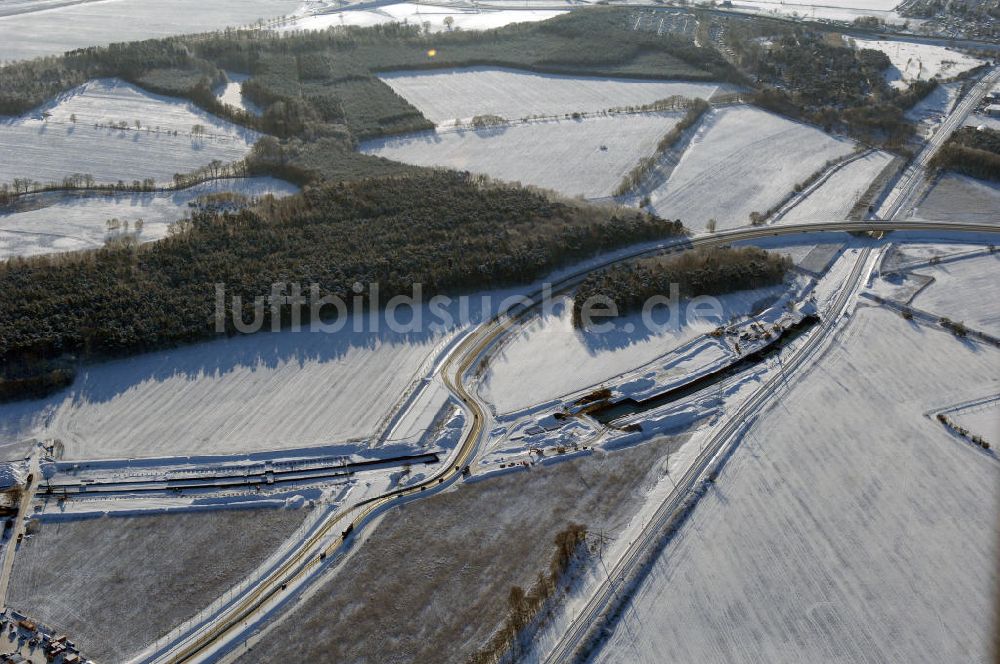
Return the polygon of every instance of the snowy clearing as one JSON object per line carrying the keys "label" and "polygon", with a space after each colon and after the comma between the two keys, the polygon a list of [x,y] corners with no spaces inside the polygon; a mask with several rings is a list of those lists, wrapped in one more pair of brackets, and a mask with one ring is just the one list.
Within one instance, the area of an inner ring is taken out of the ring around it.
{"label": "snowy clearing", "polygon": [[850,38],[858,49],[871,49],[881,51],[889,57],[893,67],[886,71],[885,76],[890,85],[897,88],[907,88],[912,81],[927,80],[935,77],[950,78],[982,64],[981,60],[941,46],[892,40],[870,40]]}
{"label": "snowy clearing", "polygon": [[876,177],[892,160],[893,156],[884,152],[876,151],[844,166],[831,175],[827,180],[781,218],[781,223],[800,223],[834,221],[840,221],[846,219],[855,204],[866,191]]}
{"label": "snowy clearing", "polygon": [[154,3],[147,0],[118,0],[111,2],[68,2],[59,8],[38,7],[39,3],[19,3],[18,12],[0,16],[0,61],[29,59],[41,56],[58,54],[72,49],[188,33],[195,33],[248,24],[260,18],[270,18],[292,13],[302,4],[300,0],[214,0],[208,3],[201,0],[172,0],[168,3]]}
{"label": "snowy clearing", "polygon": [[997,350],[962,342],[944,331],[914,325],[885,309],[861,306],[840,338],[815,368],[777,396],[781,405],[765,413],[746,435],[710,490],[649,572],[596,661],[603,662],[704,661],[988,661],[993,624],[993,603],[997,579],[996,505],[1000,495],[1000,465],[969,445],[959,444],[923,413],[931,408],[996,391]]}
{"label": "snowy clearing", "polygon": [[242,83],[250,78],[250,75],[227,72],[228,83],[217,91],[218,98],[225,104],[241,109],[258,116],[262,114],[262,109],[256,104],[247,98],[242,93]]}
{"label": "snowy clearing", "polygon": [[[505,413],[541,403],[610,379],[646,364],[735,317],[747,315],[760,303],[782,292],[782,287],[726,295],[718,298],[723,310],[720,318],[707,309],[697,311],[682,304],[676,318],[659,331],[648,330],[639,314],[626,316],[616,321],[614,330],[606,334],[583,333],[572,325],[572,301],[565,297],[557,299],[550,313],[532,319],[497,352],[484,379],[481,390],[485,400],[493,404],[499,412]],[[667,323],[664,311],[654,314],[655,323]]]}
{"label": "snowy clearing", "polygon": [[499,9],[452,7],[445,5],[398,3],[378,7],[374,9],[353,9],[347,8],[334,12],[299,18],[280,27],[280,32],[319,30],[340,26],[368,27],[388,23],[401,23],[426,27],[431,32],[449,31],[445,18],[452,17],[452,29],[471,30],[485,30],[501,27],[513,23],[542,21],[566,13],[566,10],[517,8]]}
{"label": "snowy clearing", "polygon": [[441,70],[392,72],[379,74],[381,79],[436,124],[452,122],[456,119],[467,121],[476,115],[491,114],[510,120],[517,120],[535,115],[550,116],[576,112],[591,113],[618,107],[642,105],[673,96],[707,99],[726,86],[718,84],[553,75],[490,67],[472,67]]}
{"label": "snowy clearing", "polygon": [[670,130],[683,115],[676,113],[645,113],[639,114],[592,117],[578,120],[564,119],[528,122],[512,126],[475,130],[455,129],[368,141],[359,147],[362,152],[412,164],[426,166],[440,166],[486,174],[494,178],[552,189],[569,196],[581,195],[587,198],[609,197],[623,178],[642,158],[652,155],[660,138]]}
{"label": "snowy clearing", "polygon": [[957,100],[962,85],[959,81],[939,85],[928,95],[905,114],[908,120],[919,122],[918,128],[924,138],[929,138],[948,114]]}
{"label": "snowy clearing", "polygon": [[977,223],[1000,223],[1000,184],[976,179],[952,173],[946,173],[938,181],[914,211],[914,217],[919,220],[934,221],[947,221]]}
{"label": "snowy clearing", "polygon": [[189,204],[204,194],[231,192],[254,198],[270,195],[281,197],[296,193],[299,189],[294,185],[271,177],[255,177],[212,181],[178,191],[152,193],[100,194],[83,197],[62,193],[45,193],[32,196],[30,202],[35,209],[0,215],[0,260],[16,256],[27,256],[76,250],[102,246],[108,236],[106,221],[113,218],[128,221],[134,230],[136,220],[142,219],[144,224],[137,238],[143,242],[158,240],[166,236],[169,224],[191,214]]}
{"label": "snowy clearing", "polygon": [[[44,524],[22,544],[11,577],[9,604],[58,630],[67,632],[85,654],[101,662],[120,662],[198,611],[248,574],[303,522],[309,512],[305,509],[269,509],[261,510],[234,510],[132,518],[120,517]],[[136,610],[137,603],[155,602],[156,610]]]}
{"label": "snowy clearing", "polygon": [[[182,100],[150,93],[118,79],[100,79],[86,83],[27,115],[16,118],[0,118],[0,149],[6,156],[0,166],[0,181],[10,182],[15,178],[28,178],[44,183],[57,182],[74,173],[90,174],[99,182],[131,181],[152,178],[162,183],[171,183],[174,174],[190,172],[217,160],[227,163],[241,159],[249,150],[260,134],[211,115]],[[204,133],[195,137],[191,131],[195,125],[202,125]],[[128,128],[113,128],[109,125],[123,123]]]}
{"label": "snowy clearing", "polygon": [[913,304],[916,308],[963,322],[974,329],[1000,336],[1000,300],[995,293],[1000,273],[1000,253],[964,259],[915,269],[918,274],[933,277],[934,281],[914,299]]}
{"label": "snowy clearing", "polygon": [[354,333],[349,325],[338,333],[298,332],[260,333],[82,367],[73,386],[45,400],[0,404],[0,440],[9,443],[30,438],[58,438],[65,444],[65,458],[112,458],[210,454],[313,446],[371,435],[443,338],[430,332],[408,336],[390,332]]}
{"label": "snowy clearing", "polygon": [[716,218],[719,230],[748,224],[751,211],[763,213],[780,202],[795,186],[823,167],[827,161],[849,154],[855,145],[846,139],[835,139],[810,126],[794,122],[752,107],[733,107],[709,112],[668,180],[651,194],[652,206],[656,213],[666,218],[679,218],[690,228],[701,229],[709,219]]}

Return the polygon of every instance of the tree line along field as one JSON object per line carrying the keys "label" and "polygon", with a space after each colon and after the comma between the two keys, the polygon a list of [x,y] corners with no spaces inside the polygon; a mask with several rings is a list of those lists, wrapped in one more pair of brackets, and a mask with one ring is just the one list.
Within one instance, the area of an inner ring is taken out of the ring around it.
{"label": "tree line along field", "polygon": [[640,159],[654,152],[658,140],[675,126],[681,113],[649,113],[624,116],[603,116],[578,119],[557,118],[483,129],[463,128],[371,140],[360,144],[361,152],[421,166],[442,166],[486,174],[494,178],[552,189],[568,196],[580,195],[588,199],[610,197],[618,184]]}
{"label": "tree line along field", "polygon": [[0,47],[0,62],[23,60],[63,53],[68,50],[94,45],[155,38],[249,24],[262,18],[272,18],[293,12],[302,5],[301,0],[218,0],[208,3],[198,0],[172,0],[168,3],[152,3],[145,0],[117,0],[113,2],[96,2],[28,0],[23,2],[4,0],[0,5],[0,32],[4,37]]}
{"label": "tree line along field", "polygon": [[[353,152],[357,137],[431,126],[422,115],[372,74],[379,67],[426,65],[428,41],[409,28],[391,27],[281,38],[252,32],[232,32],[197,40],[163,39],[79,51],[0,68],[0,112],[20,113],[94,77],[118,77],[154,92],[178,95],[235,122],[278,136],[260,141],[251,159],[254,172],[288,177],[301,184],[375,176],[396,180],[320,188],[275,206],[271,214],[202,215],[183,233],[157,244],[138,247],[131,243],[58,259],[14,260],[0,267],[12,288],[6,291],[0,346],[8,392],[24,396],[67,383],[67,366],[46,361],[70,353],[90,357],[141,351],[210,337],[212,294],[204,284],[227,281],[249,302],[279,278],[321,283],[330,292],[342,292],[355,281],[379,281],[386,296],[418,280],[433,291],[474,288],[523,280],[571,259],[627,243],[679,232],[679,225],[639,214],[624,224],[607,212],[558,203],[514,187],[485,187],[467,177],[412,168]],[[691,43],[628,39],[616,13],[602,12],[540,29],[517,26],[483,36],[453,35],[437,43],[441,57],[432,64],[453,65],[481,59],[531,67],[614,69],[643,57],[650,70],[703,79],[714,78],[713,73],[685,63],[703,56]],[[222,103],[213,91],[226,79],[222,67],[253,74],[243,85],[243,93],[266,110],[260,117]],[[594,48],[596,42],[622,45],[620,49]],[[718,55],[706,59],[729,71]],[[589,43],[590,56],[577,57]]]}
{"label": "tree line along field", "polygon": [[750,223],[752,218],[764,217],[815,172],[827,169],[829,163],[848,156],[856,146],[851,140],[832,137],[816,128],[751,106],[737,106],[710,110],[697,128],[696,133],[667,180],[649,192],[651,208],[660,215],[675,210],[684,210],[683,220],[691,227],[700,230],[715,221],[720,230]]}
{"label": "tree line along field", "polygon": [[484,33],[453,33],[427,38],[417,28],[398,25],[299,34],[288,37],[251,31],[237,31],[190,40],[175,38],[84,49],[69,54],[11,65],[0,70],[0,113],[21,113],[86,80],[102,76],[120,76],[154,90],[178,94],[205,104],[203,83],[219,82],[222,68],[252,74],[244,89],[255,102],[266,108],[280,100],[288,106],[260,120],[270,134],[293,128],[293,119],[318,124],[346,124],[358,137],[419,128],[419,113],[377,80],[376,71],[485,64],[570,73],[626,74],[631,76],[701,80],[743,80],[714,50],[695,47],[692,41],[631,34],[625,28],[623,13],[615,11],[587,11],[533,25],[515,25]]}
{"label": "tree line along field", "polygon": [[859,203],[871,184],[893,160],[892,154],[880,151],[875,151],[843,165],[826,180],[780,218],[781,223],[802,223],[845,220]]}
{"label": "tree line along field", "polygon": [[955,132],[934,159],[934,165],[970,176],[987,180],[1000,181],[1000,130],[992,129],[987,127],[977,128],[966,126]]}
{"label": "tree line along field", "polygon": [[457,30],[484,30],[502,27],[512,23],[541,21],[566,13],[569,9],[532,9],[530,5],[506,6],[502,8],[475,6],[399,2],[380,6],[372,10],[353,9],[348,5],[338,11],[299,18],[278,28],[283,31],[312,30],[340,26],[354,26],[363,27],[392,22],[418,25],[427,33]]}
{"label": "tree line along field", "polygon": [[396,71],[379,73],[379,78],[418,109],[435,124],[448,124],[457,119],[464,122],[478,115],[496,115],[510,121],[576,113],[597,113],[615,108],[638,107],[674,97],[708,99],[717,93],[732,91],[734,86],[713,82],[633,79],[618,77],[583,77],[522,71],[504,68],[478,66],[445,69]]}
{"label": "tree line along field", "polygon": [[619,315],[639,310],[650,297],[670,292],[671,285],[676,283],[681,297],[694,297],[702,295],[719,295],[736,291],[757,289],[782,283],[788,270],[793,266],[790,258],[755,247],[722,247],[714,249],[700,249],[672,257],[660,257],[640,260],[588,275],[577,289],[574,300],[573,321],[578,327],[583,325],[582,310],[588,300],[615,303]]}
{"label": "tree line along field", "polygon": [[755,103],[764,108],[813,123],[829,131],[844,131],[865,142],[893,149],[901,149],[914,134],[914,125],[906,118],[906,112],[937,88],[938,79],[913,80],[908,86],[891,86],[888,80],[893,70],[893,60],[883,51],[871,48],[855,48],[838,34],[804,26],[791,26],[768,19],[715,18],[725,30],[724,44],[733,51],[733,58],[741,72],[756,81]]}
{"label": "tree line along field", "polygon": [[[359,139],[432,127],[422,113],[377,77],[383,70],[491,65],[546,72],[747,83],[748,76],[728,63],[713,47],[698,47],[690,37],[631,32],[623,10],[595,7],[536,24],[515,25],[479,34],[456,32],[428,38],[412,27],[393,25],[284,36],[258,31],[240,31],[96,47],[0,68],[0,113],[22,113],[95,77],[118,77],[155,93],[177,95],[242,126],[271,134],[259,140],[246,163],[249,174],[278,176],[313,188],[274,205],[270,212],[199,216],[185,231],[154,245],[125,244],[67,258],[9,262],[1,267],[0,352],[7,376],[32,381],[30,366],[71,352],[93,357],[140,351],[203,339],[210,334],[211,295],[204,285],[225,280],[250,302],[278,279],[322,283],[327,292],[343,292],[346,284],[379,280],[388,295],[417,280],[438,293],[522,281],[588,253],[678,232],[680,225],[637,213],[624,224],[609,212],[560,203],[516,187],[485,186],[473,177],[406,165],[354,151]],[[226,80],[225,70],[248,73],[242,93],[265,111],[260,115],[223,103],[215,92]],[[60,385],[66,381],[64,366],[43,365],[45,373]],[[352,180],[352,185],[322,184]]]}
{"label": "tree line along field", "polygon": [[[269,293],[273,282],[318,283],[323,292],[352,302],[354,282],[379,284],[382,298],[411,293],[411,284],[422,283],[425,295],[478,289],[528,281],[557,266],[610,248],[683,232],[680,224],[635,211],[621,217],[612,210],[559,202],[517,187],[486,184],[467,174],[441,172],[425,175],[324,185],[251,212],[195,215],[183,230],[157,243],[112,245],[96,251],[0,262],[0,354],[8,376],[22,374],[40,360],[71,353],[94,357],[140,352],[209,338],[215,334],[215,283],[224,282],[230,294],[243,296],[243,320],[253,320],[253,298]],[[232,316],[227,313],[227,331],[235,333]],[[290,320],[286,306],[281,313],[284,323]]]}
{"label": "tree line along field", "polygon": [[212,162],[227,163],[242,159],[261,135],[257,132],[215,117],[184,100],[155,95],[117,79],[97,79],[75,88],[30,114],[0,124],[0,148],[6,156],[0,166],[0,183],[23,182],[58,183],[75,174],[88,174],[96,184],[132,183],[134,179],[153,181],[158,185],[173,184],[175,174],[194,171]]}
{"label": "tree line along field", "polygon": [[211,208],[216,200],[231,201],[233,206],[253,203],[267,196],[283,197],[297,193],[298,187],[269,176],[215,180],[176,191],[115,193],[111,192],[49,192],[20,198],[15,205],[6,206],[10,211],[0,211],[0,260],[18,256],[28,256],[102,247],[109,240],[133,236],[137,242],[155,241],[167,236],[171,224],[186,216],[195,208]]}

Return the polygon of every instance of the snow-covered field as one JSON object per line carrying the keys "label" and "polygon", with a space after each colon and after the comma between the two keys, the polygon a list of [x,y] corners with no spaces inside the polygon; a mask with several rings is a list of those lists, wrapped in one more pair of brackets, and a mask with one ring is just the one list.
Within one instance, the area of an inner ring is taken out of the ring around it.
{"label": "snow-covered field", "polygon": [[24,256],[77,250],[101,246],[108,236],[107,221],[114,218],[129,222],[133,234],[136,220],[143,219],[142,231],[136,236],[141,242],[165,238],[169,224],[190,214],[189,203],[206,193],[233,192],[253,198],[270,194],[280,198],[299,191],[295,185],[268,176],[212,181],[178,191],[154,193],[101,194],[82,197],[57,193],[38,194],[32,198],[43,207],[7,214],[0,214],[0,260],[16,256]]}
{"label": "snow-covered field", "polygon": [[512,126],[477,130],[455,129],[368,141],[360,146],[362,152],[412,164],[427,166],[440,166],[486,174],[494,178],[552,189],[569,196],[582,195],[588,198],[609,197],[621,180],[642,158],[652,155],[660,138],[670,130],[682,116],[678,113],[646,113],[627,115],[600,116],[577,120],[559,119],[522,123]]}
{"label": "snow-covered field", "polygon": [[[43,183],[57,182],[74,173],[90,174],[99,182],[131,181],[153,178],[160,182],[171,182],[174,174],[190,172],[215,160],[230,162],[240,159],[249,151],[259,134],[211,115],[182,100],[152,94],[117,79],[100,79],[86,83],[27,115],[16,118],[0,118],[0,150],[5,156],[0,165],[0,181],[10,182],[15,178],[29,178]],[[202,125],[204,134],[192,135],[194,125]],[[109,127],[122,122],[126,123],[127,129]]]}
{"label": "snow-covered field", "polygon": [[962,322],[975,329],[1000,336],[1000,298],[996,298],[996,289],[1000,279],[1000,253],[975,257],[918,268],[915,272],[933,277],[935,281],[920,293],[912,302],[915,307]]}
{"label": "snow-covered field", "polygon": [[920,23],[919,19],[904,18],[892,9],[899,3],[894,0],[874,0],[869,2],[864,0],[834,0],[830,2],[824,0],[819,4],[810,4],[803,2],[782,2],[778,0],[736,0],[732,5],[737,10],[755,13],[797,17],[819,20],[853,22],[856,18],[874,16],[890,24],[902,24],[908,21],[912,27]]}
{"label": "snow-covered field", "polygon": [[598,112],[612,108],[646,104],[677,95],[689,98],[699,97],[707,99],[722,88],[723,84],[640,80],[539,74],[509,69],[488,67],[472,67],[442,70],[381,73],[380,78],[436,124],[452,122],[456,119],[467,121],[476,115],[491,114],[510,120],[516,120],[535,115],[549,116],[577,112]]}
{"label": "snow-covered field", "polygon": [[646,364],[696,337],[712,330],[734,317],[749,314],[755,305],[780,292],[781,287],[728,294],[719,298],[722,316],[717,316],[708,309],[689,309],[683,301],[675,321],[667,321],[665,312],[654,313],[654,321],[663,329],[651,330],[643,323],[641,314],[628,315],[616,322],[615,329],[605,334],[584,333],[574,327],[572,320],[572,303],[567,297],[555,301],[551,311],[530,321],[498,351],[492,360],[481,390],[485,399],[502,414],[541,403],[610,379]]}
{"label": "snow-covered field", "polygon": [[995,447],[1000,445],[1000,397],[996,397],[983,403],[978,403],[968,407],[949,412],[948,417],[960,426],[964,427],[973,434],[982,436]]}
{"label": "snow-covered field", "polygon": [[242,83],[250,78],[249,75],[230,72],[226,72],[229,80],[227,84],[220,89],[217,93],[219,99],[224,103],[249,112],[255,115],[262,115],[262,109],[249,99],[242,94]]}
{"label": "snow-covered field", "polygon": [[976,223],[989,222],[1000,223],[1000,184],[980,180],[956,174],[948,173],[940,179],[916,208],[914,214],[915,218],[928,221],[950,221]]}
{"label": "snow-covered field", "polygon": [[1000,131],[1000,118],[985,115],[977,113],[973,113],[968,116],[965,124],[968,126],[972,126],[977,127],[984,126],[988,128]]}
{"label": "snow-covered field", "polygon": [[947,115],[956,101],[962,85],[959,81],[940,85],[905,114],[908,119],[919,122],[918,127],[924,137],[929,137]]}
{"label": "snow-covered field", "polygon": [[66,2],[52,9],[54,3],[24,2],[0,4],[0,61],[25,59],[56,54],[76,48],[213,30],[252,23],[260,18],[271,18],[293,13],[302,4],[301,0],[214,0],[208,3],[201,0],[172,0],[168,3],[157,3],[146,0],[118,0],[110,1],[84,0],[80,2]]}
{"label": "snow-covered field", "polygon": [[780,405],[760,416],[695,510],[652,567],[596,661],[602,662],[713,661],[987,662],[990,658],[997,580],[997,506],[1000,499],[1000,465],[970,445],[958,442],[924,412],[996,391],[1000,350],[963,342],[944,331],[907,323],[898,314],[881,308],[860,307],[834,345],[812,370],[776,396]]}
{"label": "snow-covered field", "polygon": [[[125,518],[121,517],[45,524],[22,543],[11,577],[9,604],[61,632],[66,631],[85,655],[101,662],[120,662],[189,617],[244,578],[299,527],[310,511],[304,509],[250,509]],[[135,610],[147,602],[155,603],[155,610]]]}
{"label": "snow-covered field", "polygon": [[688,227],[700,229],[711,218],[717,219],[719,230],[748,224],[750,212],[765,212],[794,190],[795,184],[805,180],[828,161],[850,153],[855,145],[848,140],[833,138],[817,129],[747,106],[710,111],[667,182],[651,194],[652,207],[660,215],[667,218],[680,218]]}
{"label": "snow-covered field", "polygon": [[251,649],[236,660],[240,664],[267,662],[433,662],[437,664],[460,664],[471,660],[507,616],[509,591],[514,584],[529,590],[541,573],[547,574],[554,550],[553,537],[571,523],[586,523],[590,532],[612,538],[626,527],[666,469],[667,459],[684,442],[682,437],[659,438],[631,448],[574,459],[549,466],[540,463],[529,471],[506,474],[434,495],[391,512],[371,530],[363,546],[352,546],[349,560],[322,580],[288,611],[249,642]]}
{"label": "snow-covered field", "polygon": [[[320,30],[338,26],[353,26],[366,27],[388,23],[402,23],[424,27],[432,33],[457,29],[466,30],[484,30],[501,27],[513,23],[542,21],[563,14],[567,10],[551,9],[531,9],[523,6],[500,9],[476,9],[427,4],[416,4],[403,2],[381,6],[373,9],[352,9],[348,7],[338,11],[300,18],[281,26],[280,31],[286,32],[300,30]],[[452,20],[450,28],[444,20],[450,16]]]}
{"label": "snow-covered field", "polygon": [[838,221],[846,219],[854,205],[878,175],[892,161],[892,155],[879,150],[843,166],[779,220],[784,223],[799,223],[833,221]]}
{"label": "snow-covered field", "polygon": [[851,39],[858,49],[872,49],[881,51],[889,57],[892,67],[884,74],[893,87],[906,88],[913,81],[930,79],[935,77],[950,78],[979,65],[984,61],[938,45],[890,40],[877,40]]}
{"label": "snow-covered field", "polygon": [[83,367],[71,387],[47,399],[0,405],[0,445],[30,438],[59,438],[65,446],[67,458],[114,458],[223,453],[314,446],[370,435],[404,392],[443,337],[430,333],[408,336],[388,332],[354,333],[350,324],[338,333],[300,332],[261,333]]}
{"label": "snow-covered field", "polygon": [[[890,11],[899,3],[895,0],[825,0],[817,6],[832,8],[851,9],[861,11]],[[789,0],[782,4],[786,4],[793,7],[797,5],[808,7],[814,6],[813,4],[804,0]],[[771,4],[779,4],[777,0],[771,3],[769,3],[764,0],[757,0],[752,4],[758,4],[762,5]]]}

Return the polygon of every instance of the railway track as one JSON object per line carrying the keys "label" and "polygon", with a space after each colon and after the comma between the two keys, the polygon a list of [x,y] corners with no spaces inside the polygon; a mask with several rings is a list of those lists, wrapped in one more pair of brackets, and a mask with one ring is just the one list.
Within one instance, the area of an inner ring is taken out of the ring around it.
{"label": "railway track", "polygon": [[411,464],[430,464],[439,462],[439,455],[435,453],[367,460],[358,462],[314,463],[304,468],[283,468],[279,466],[269,467],[262,464],[249,469],[234,469],[214,474],[207,473],[200,476],[167,478],[140,477],[105,480],[62,482],[48,482],[39,490],[42,495],[73,498],[97,493],[104,496],[175,492],[179,491],[225,489],[237,487],[248,487],[348,477],[359,471],[372,470]]}

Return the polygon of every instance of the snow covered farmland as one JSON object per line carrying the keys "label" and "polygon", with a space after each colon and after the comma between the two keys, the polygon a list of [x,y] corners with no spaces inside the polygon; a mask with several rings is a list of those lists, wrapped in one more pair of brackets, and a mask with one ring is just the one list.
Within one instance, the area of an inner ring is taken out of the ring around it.
{"label": "snow covered farmland", "polygon": [[903,41],[851,39],[858,49],[870,49],[883,51],[889,58],[893,66],[884,74],[893,87],[902,88],[908,87],[910,82],[918,80],[928,80],[935,77],[950,78],[982,64],[981,60],[941,46]]}
{"label": "snow covered farmland", "polygon": [[[709,308],[699,311],[682,306],[677,320],[664,325],[662,330],[648,330],[639,314],[623,317],[608,334],[584,333],[573,326],[571,301],[567,298],[557,300],[551,311],[530,321],[497,352],[484,379],[482,391],[485,400],[495,405],[499,412],[505,413],[541,403],[605,381],[648,363],[696,337],[714,329],[731,318],[751,313],[755,305],[779,293],[780,287],[731,294],[717,298],[722,305],[722,318],[711,315]],[[666,324],[666,314],[654,314],[655,323]]]}
{"label": "snow covered farmland", "polygon": [[[301,525],[310,512],[305,509],[247,509],[136,517],[120,517],[44,523],[25,542],[13,568],[8,604],[69,634],[86,655],[102,662],[120,662],[200,610],[249,574]],[[155,601],[157,610],[136,610],[136,602]]]}
{"label": "snow covered farmland", "polygon": [[791,121],[747,105],[710,111],[667,181],[651,193],[651,204],[656,213],[667,218],[680,218],[690,228],[701,229],[709,219],[717,219],[719,230],[748,224],[751,212],[765,212],[782,201],[795,187],[831,160],[848,155],[855,145],[846,139],[836,139],[810,126]]}
{"label": "snow covered farmland", "polygon": [[902,24],[908,20],[912,23],[914,19],[906,19],[893,10],[899,3],[895,0],[824,0],[819,4],[809,4],[805,2],[778,2],[774,0],[734,0],[733,7],[742,11],[783,16],[804,17],[813,20],[819,20],[853,22],[857,18],[874,16],[883,20],[890,24]]}
{"label": "snow covered farmland", "polygon": [[390,72],[381,74],[379,78],[436,124],[450,123],[457,119],[467,121],[476,115],[493,114],[512,121],[536,115],[547,116],[577,112],[590,113],[617,107],[642,105],[673,96],[707,99],[725,86],[721,84],[668,81],[656,81],[540,74],[502,68],[473,67],[442,70]]}
{"label": "snow covered farmland", "polygon": [[613,537],[624,530],[666,471],[667,459],[683,442],[685,437],[659,437],[640,445],[607,453],[602,452],[548,466],[540,464],[525,472],[505,474],[416,501],[387,514],[373,529],[363,545],[351,547],[348,562],[325,576],[286,612],[249,642],[251,649],[236,660],[240,664],[268,662],[430,662],[452,664],[472,661],[505,618],[511,586],[531,588],[540,573],[548,573],[553,550],[553,536],[571,523],[586,523],[591,532]]}
{"label": "snow covered farmland", "polygon": [[970,327],[1000,337],[1000,299],[995,296],[997,277],[1000,272],[1000,255],[992,254],[952,261],[944,261],[937,265],[916,268],[917,273],[931,277],[935,280],[912,300],[914,307],[941,316],[945,316],[957,321],[961,321]]}
{"label": "snow covered farmland", "polygon": [[[478,8],[425,4],[403,3],[380,6],[373,9],[351,9],[349,5],[337,11],[302,17],[281,26],[279,31],[320,30],[338,26],[353,26],[366,27],[388,23],[402,23],[427,27],[432,33],[451,29],[474,30],[485,30],[501,27],[513,23],[542,21],[563,14],[567,10],[549,9],[530,9],[523,6],[499,9],[495,8]],[[445,22],[447,16],[453,20],[450,29]]]}
{"label": "snow covered farmland", "polygon": [[996,371],[1000,350],[963,342],[943,330],[916,325],[883,308],[861,307],[818,366],[777,395],[779,406],[763,414],[745,436],[715,482],[644,579],[597,662],[676,661],[810,661],[989,662],[997,571],[996,505],[1000,497],[1000,466],[983,452],[952,438],[925,411],[997,391]]}
{"label": "snow covered farmland", "polygon": [[838,221],[846,219],[852,208],[879,174],[892,160],[892,155],[878,150],[846,164],[840,168],[783,216],[780,221],[787,223]]}
{"label": "snow covered farmland", "polygon": [[165,238],[169,224],[190,214],[189,203],[206,194],[232,192],[253,198],[271,195],[282,197],[298,192],[298,186],[270,177],[248,178],[218,180],[200,184],[183,190],[152,193],[101,194],[81,196],[74,193],[44,193],[31,196],[29,209],[0,215],[0,260],[16,256],[27,256],[98,247],[103,245],[108,236],[107,221],[113,218],[129,222],[134,233],[136,220],[143,219],[143,227],[136,237],[142,242]]}
{"label": "snow covered farmland", "polygon": [[956,174],[948,173],[941,177],[915,210],[914,215],[917,219],[929,221],[959,221],[972,223],[979,222],[998,222],[997,210],[1000,210],[1000,185]]}
{"label": "snow covered farmland", "polygon": [[301,0],[214,0],[208,3],[201,0],[172,0],[168,3],[156,3],[145,0],[117,0],[113,2],[85,0],[79,2],[62,2],[59,7],[44,6],[40,3],[0,3],[0,61],[28,59],[40,56],[58,54],[72,49],[188,33],[195,33],[252,23],[260,18],[272,18],[292,13],[302,4]]}
{"label": "snow covered farmland", "polygon": [[642,158],[652,155],[660,138],[670,130],[683,115],[679,113],[645,113],[637,114],[592,117],[577,120],[554,119],[483,129],[450,129],[368,141],[360,146],[362,152],[416,165],[440,166],[486,174],[494,178],[552,189],[569,196],[581,195],[587,198],[609,197],[621,180]]}
{"label": "snow covered farmland", "polygon": [[[182,100],[153,94],[118,79],[102,79],[89,82],[68,92],[49,104],[19,118],[0,118],[0,149],[6,157],[0,164],[0,180],[9,182],[16,178],[28,178],[44,183],[60,181],[72,173],[89,173],[99,182],[131,181],[153,178],[160,182],[171,182],[174,174],[193,171],[215,160],[230,162],[240,159],[249,151],[259,134],[211,115]],[[202,125],[204,132],[196,136],[191,133],[195,125]]]}
{"label": "snow covered farmland", "polygon": [[968,116],[966,123],[967,126],[981,127],[982,126],[998,131],[1000,131],[1000,119],[978,113],[973,113]]}
{"label": "snow covered farmland", "polygon": [[17,442],[30,438],[59,438],[65,445],[65,458],[112,458],[224,453],[316,446],[370,435],[413,381],[442,338],[430,332],[419,335],[400,335],[387,331],[354,334],[350,325],[335,333],[305,331],[254,334],[82,367],[72,387],[44,400],[0,404],[0,447],[18,450]]}

